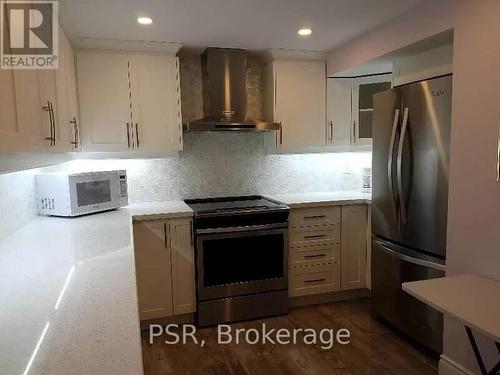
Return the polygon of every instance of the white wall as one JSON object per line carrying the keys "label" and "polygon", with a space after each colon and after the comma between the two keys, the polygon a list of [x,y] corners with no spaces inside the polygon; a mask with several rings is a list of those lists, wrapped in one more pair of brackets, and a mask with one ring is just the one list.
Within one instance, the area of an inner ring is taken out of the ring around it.
{"label": "white wall", "polygon": [[[447,274],[477,273],[500,281],[500,183],[496,181],[496,163],[497,143],[500,127],[500,0],[485,0],[477,1],[463,0],[457,2],[454,38],[454,91],[451,148],[447,270]],[[470,348],[466,340],[463,327],[448,319],[445,326],[444,350],[445,354],[470,369],[479,373]],[[491,341],[485,339],[481,349],[490,352],[489,359],[490,364],[499,358]]]}
{"label": "white wall", "polygon": [[[332,52],[328,60],[328,74],[344,70],[386,54],[454,27],[454,57],[453,61],[454,85],[451,140],[450,183],[448,222],[447,274],[477,273],[500,281],[500,183],[496,182],[497,142],[500,126],[500,44],[498,40],[500,33],[500,0],[437,0],[428,2],[397,19],[361,36]],[[463,327],[450,319],[445,319],[444,354],[460,365],[479,373],[471,348],[466,339]],[[499,357],[491,341],[480,336],[480,347],[488,354],[488,362],[491,366]]]}
{"label": "white wall", "polygon": [[434,0],[425,2],[421,5],[411,9],[398,18],[385,23],[341,46],[329,53],[327,61],[327,70],[328,76],[333,76],[338,73],[352,68],[361,64],[369,62],[404,47],[450,29],[453,27],[453,8],[457,0]]}

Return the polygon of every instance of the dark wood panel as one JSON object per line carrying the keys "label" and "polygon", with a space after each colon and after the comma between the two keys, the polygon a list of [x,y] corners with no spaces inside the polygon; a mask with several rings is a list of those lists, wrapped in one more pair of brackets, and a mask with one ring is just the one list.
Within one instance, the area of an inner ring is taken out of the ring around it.
{"label": "dark wood panel", "polygon": [[217,331],[215,327],[200,329],[197,334],[197,338],[206,340],[206,345],[202,348],[191,343],[187,344],[168,345],[163,342],[167,337],[157,337],[153,345],[149,344],[148,331],[143,331],[142,341],[145,375],[168,375],[172,374],[207,375],[262,375],[266,374],[287,375],[321,375],[325,374],[354,375],[362,374],[377,375],[416,375],[437,374],[437,356],[433,355],[391,329],[372,314],[369,298],[293,309],[288,315],[273,318],[233,324],[233,332],[238,328],[260,328],[263,322],[269,328],[312,328],[318,331],[325,328],[337,329],[346,328],[351,332],[351,342],[347,345],[334,344],[331,350],[322,350],[319,345],[296,344],[282,345],[261,344],[251,345],[246,343],[223,345],[217,345]]}

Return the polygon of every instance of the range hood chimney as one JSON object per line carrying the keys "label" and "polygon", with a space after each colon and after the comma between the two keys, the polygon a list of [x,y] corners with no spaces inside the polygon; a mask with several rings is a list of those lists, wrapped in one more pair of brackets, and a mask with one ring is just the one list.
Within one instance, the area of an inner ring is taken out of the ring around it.
{"label": "range hood chimney", "polygon": [[201,119],[184,123],[183,127],[185,132],[196,131],[271,131],[280,129],[279,123],[249,118],[247,108],[247,52],[241,49],[207,48],[201,56],[202,72],[202,86],[204,117]]}

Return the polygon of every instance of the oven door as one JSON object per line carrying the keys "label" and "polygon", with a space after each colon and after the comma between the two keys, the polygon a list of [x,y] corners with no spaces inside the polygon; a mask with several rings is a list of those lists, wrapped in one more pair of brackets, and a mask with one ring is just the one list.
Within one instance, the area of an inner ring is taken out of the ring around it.
{"label": "oven door", "polygon": [[86,174],[69,176],[69,183],[71,207],[71,215],[75,216],[112,209],[120,207],[120,186],[119,175],[116,173],[97,173],[93,174]]}
{"label": "oven door", "polygon": [[198,300],[201,301],[238,296],[269,291],[284,290],[288,289],[288,224],[269,224],[243,227],[208,229],[197,230],[197,278]]}

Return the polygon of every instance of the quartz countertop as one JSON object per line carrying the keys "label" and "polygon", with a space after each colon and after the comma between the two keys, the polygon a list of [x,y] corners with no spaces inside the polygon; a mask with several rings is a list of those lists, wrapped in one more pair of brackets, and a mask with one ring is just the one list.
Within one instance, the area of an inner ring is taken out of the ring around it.
{"label": "quartz countertop", "polygon": [[23,374],[30,367],[28,374],[80,374],[143,374],[142,358],[133,251],[130,226],[132,220],[155,219],[192,216],[192,211],[181,201],[133,204],[123,209],[74,218],[38,217],[0,243],[0,375]]}
{"label": "quartz countertop", "polygon": [[[130,226],[132,221],[189,217],[193,215],[192,211],[182,200],[152,203],[139,203],[117,210],[74,218],[38,217],[0,243],[0,375],[23,374],[51,375],[68,374],[143,374],[134,260]],[[267,195],[292,207],[302,207],[337,204],[370,203],[370,194],[343,191],[314,193]]]}
{"label": "quartz countertop", "polygon": [[329,192],[295,193],[287,194],[266,195],[266,197],[283,202],[291,208],[302,208],[322,206],[335,205],[358,204],[371,204],[371,193],[364,193],[360,191],[331,191]]}

